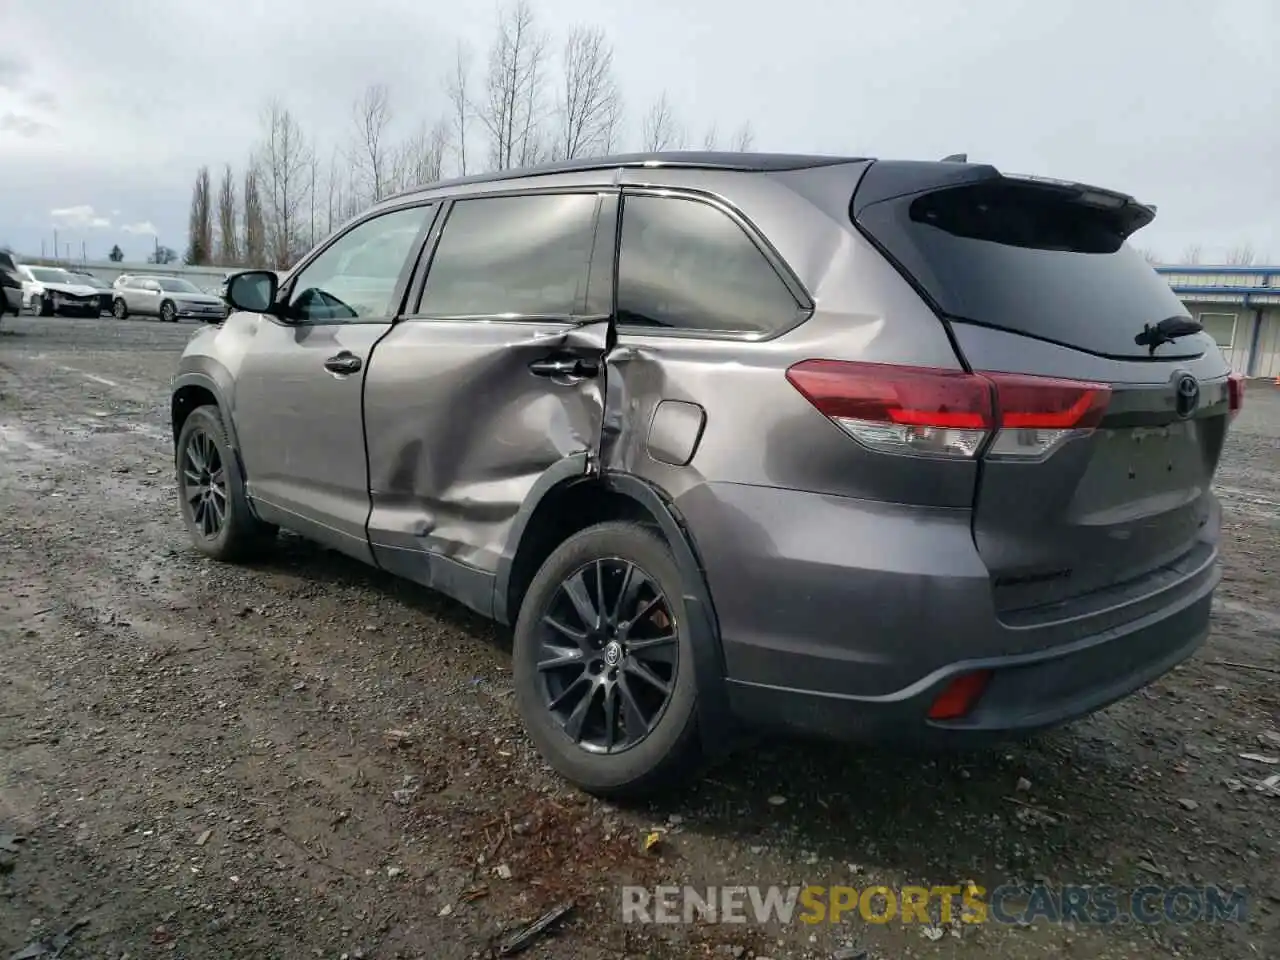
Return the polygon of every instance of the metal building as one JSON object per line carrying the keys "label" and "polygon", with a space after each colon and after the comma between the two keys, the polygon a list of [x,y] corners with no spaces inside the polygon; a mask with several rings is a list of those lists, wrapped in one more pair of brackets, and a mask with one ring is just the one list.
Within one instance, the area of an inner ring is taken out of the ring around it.
{"label": "metal building", "polygon": [[1186,306],[1191,316],[1200,322],[1219,344],[1235,372],[1251,377],[1280,378],[1280,266],[1156,266]]}

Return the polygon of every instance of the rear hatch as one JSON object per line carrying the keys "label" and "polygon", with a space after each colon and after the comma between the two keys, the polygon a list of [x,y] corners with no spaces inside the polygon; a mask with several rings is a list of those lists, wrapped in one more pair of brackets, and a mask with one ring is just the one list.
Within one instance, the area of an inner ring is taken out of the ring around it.
{"label": "rear hatch", "polygon": [[[942,316],[963,362],[973,371],[1014,375],[992,377],[1000,429],[981,458],[973,521],[974,540],[991,574],[997,606],[1013,620],[1043,612],[1102,589],[1144,591],[1174,581],[1212,557],[1218,517],[1210,487],[1239,387],[1211,336],[1186,330],[1187,310],[1127,238],[1154,218],[1155,210],[1124,195],[1077,184],[1005,176],[988,165],[877,162],[868,169],[853,196],[852,219]],[[1174,331],[1183,320],[1183,333],[1163,343],[1149,329],[1164,320]]]}

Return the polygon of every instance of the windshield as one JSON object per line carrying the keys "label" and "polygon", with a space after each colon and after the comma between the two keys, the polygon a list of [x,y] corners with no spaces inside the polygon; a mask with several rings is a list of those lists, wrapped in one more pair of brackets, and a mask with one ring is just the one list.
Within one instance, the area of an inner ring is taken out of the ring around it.
{"label": "windshield", "polygon": [[165,278],[156,280],[162,290],[171,292],[200,293],[200,290],[188,281],[178,278]]}
{"label": "windshield", "polygon": [[33,267],[28,269],[35,280],[44,283],[72,283],[77,282],[70,274],[63,270],[55,268],[45,268]]}

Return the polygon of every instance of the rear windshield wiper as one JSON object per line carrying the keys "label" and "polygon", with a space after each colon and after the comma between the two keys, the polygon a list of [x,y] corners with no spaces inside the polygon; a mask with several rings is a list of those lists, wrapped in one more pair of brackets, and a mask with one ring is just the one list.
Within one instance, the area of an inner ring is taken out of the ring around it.
{"label": "rear windshield wiper", "polygon": [[1160,345],[1173,342],[1178,338],[1203,331],[1203,324],[1185,317],[1173,316],[1154,324],[1144,324],[1143,331],[1134,337],[1135,344],[1148,347],[1151,356]]}

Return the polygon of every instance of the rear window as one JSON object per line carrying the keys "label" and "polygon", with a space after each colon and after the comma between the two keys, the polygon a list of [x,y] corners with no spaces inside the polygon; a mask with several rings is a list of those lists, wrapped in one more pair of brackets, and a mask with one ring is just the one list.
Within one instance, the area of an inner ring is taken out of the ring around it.
{"label": "rear window", "polygon": [[[1060,190],[1003,180],[948,188],[872,204],[862,211],[857,222],[882,246],[946,314],[1112,356],[1147,356],[1147,350],[1133,342],[1146,324],[1188,314],[1168,284],[1126,240],[1129,223],[1124,211],[1089,205]],[[1188,337],[1158,350],[1159,358],[1202,354],[1208,338]]]}

